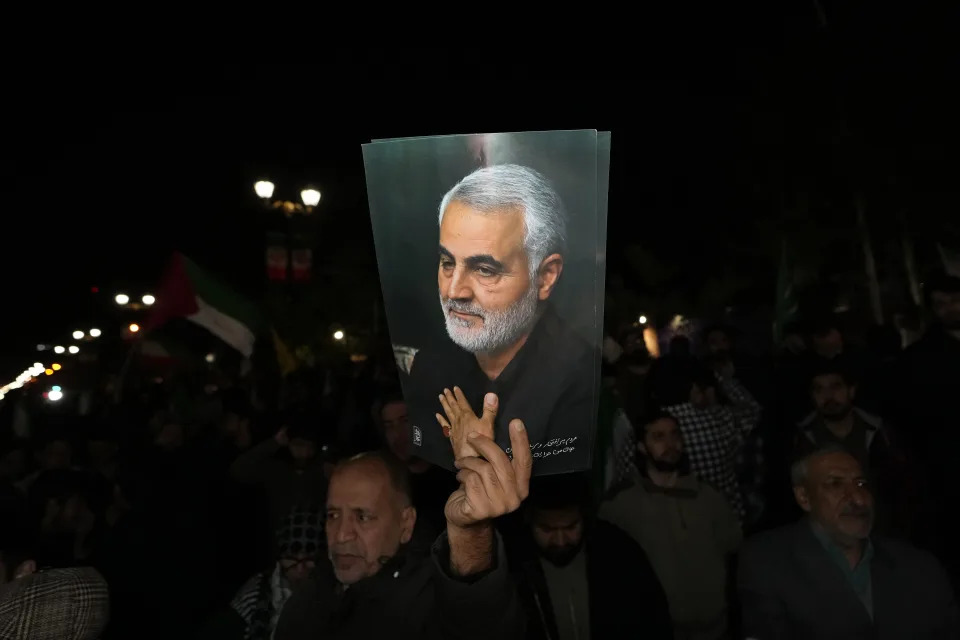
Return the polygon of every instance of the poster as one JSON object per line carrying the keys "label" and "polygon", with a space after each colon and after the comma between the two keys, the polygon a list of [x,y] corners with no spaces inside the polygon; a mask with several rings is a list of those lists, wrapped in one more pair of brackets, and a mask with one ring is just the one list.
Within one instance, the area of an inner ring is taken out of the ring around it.
{"label": "poster", "polygon": [[411,419],[411,444],[418,457],[453,470],[453,451],[436,414],[444,412],[438,397],[447,389],[460,388],[476,415],[481,413],[485,393],[496,392],[499,402],[494,431],[497,443],[511,455],[508,425],[512,419],[522,419],[529,435],[536,476],[587,469],[591,462],[598,400],[602,327],[610,135],[593,130],[463,135],[379,140],[363,146],[369,206],[389,330]]}

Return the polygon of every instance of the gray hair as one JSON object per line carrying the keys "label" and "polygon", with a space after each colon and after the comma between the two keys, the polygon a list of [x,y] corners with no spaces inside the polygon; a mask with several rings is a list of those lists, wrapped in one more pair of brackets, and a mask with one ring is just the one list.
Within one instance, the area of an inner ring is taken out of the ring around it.
{"label": "gray hair", "polygon": [[791,466],[790,474],[792,486],[796,487],[804,485],[808,477],[809,463],[811,459],[830,454],[842,453],[851,455],[848,449],[841,444],[836,442],[828,442],[811,451],[804,453],[795,460]]}
{"label": "gray hair", "polygon": [[513,164],[501,164],[479,169],[465,177],[445,194],[440,204],[438,222],[442,223],[445,211],[453,200],[485,213],[493,213],[507,209],[522,208],[525,229],[524,246],[528,256],[531,279],[535,278],[541,262],[547,256],[553,253],[564,253],[566,240],[566,212],[562,200],[549,180],[537,171],[524,166]]}

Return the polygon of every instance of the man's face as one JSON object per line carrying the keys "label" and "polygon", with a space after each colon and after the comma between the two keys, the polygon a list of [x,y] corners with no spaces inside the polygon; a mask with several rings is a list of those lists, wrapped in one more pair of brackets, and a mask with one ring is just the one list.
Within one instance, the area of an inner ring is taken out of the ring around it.
{"label": "man's face", "polygon": [[407,407],[405,403],[397,401],[386,404],[381,410],[381,417],[383,425],[385,439],[390,450],[398,459],[405,462],[410,459],[410,432]]}
{"label": "man's face", "polygon": [[798,505],[836,541],[843,546],[851,546],[869,536],[873,526],[873,499],[858,461],[847,453],[830,453],[809,459],[807,463],[807,479],[803,486],[793,488]]}
{"label": "man's face", "polygon": [[639,445],[641,451],[652,465],[659,471],[668,472],[676,471],[679,466],[683,451],[682,435],[676,420],[669,418],[660,418],[646,427],[643,444]]}
{"label": "man's face", "polygon": [[813,335],[811,340],[813,348],[816,354],[822,358],[831,359],[839,355],[843,352],[843,339],[841,334],[836,328],[831,328]]}
{"label": "man's face", "polygon": [[536,318],[539,297],[537,287],[530,280],[528,257],[524,248],[524,221],[522,211],[518,210],[490,213],[478,212],[456,201],[447,206],[440,228],[438,280],[439,295],[449,337],[459,346],[470,352],[496,352],[512,345],[528,332]]}
{"label": "man's face", "polygon": [[853,402],[855,395],[855,387],[847,384],[843,377],[837,374],[828,374],[814,377],[811,387],[812,398],[818,414],[829,420],[837,420],[845,418],[853,408]]}
{"label": "man's face", "polygon": [[732,350],[732,344],[730,338],[724,331],[718,330],[713,330],[707,337],[707,346],[710,353],[717,357],[729,357]]}
{"label": "man's face", "polygon": [[531,515],[531,525],[532,535],[540,554],[547,560],[557,566],[564,566],[570,563],[580,550],[583,539],[583,519],[579,508],[575,506],[559,509],[533,509]]}
{"label": "man's face", "polygon": [[410,540],[416,518],[416,510],[403,504],[403,499],[392,487],[389,476],[381,462],[374,460],[361,460],[338,469],[330,480],[327,502],[326,531],[329,557],[333,565],[336,577],[343,585],[351,585],[364,578],[375,575],[384,563],[395,555],[402,544]]}
{"label": "man's face", "polygon": [[308,439],[295,437],[290,440],[288,448],[296,465],[303,466],[313,459],[316,454],[316,447],[315,443]]}
{"label": "man's face", "polygon": [[281,557],[280,562],[284,577],[289,581],[291,587],[295,589],[301,585],[309,578],[315,567],[316,561],[316,555],[312,555],[303,553],[297,554],[289,554]]}
{"label": "man's face", "polygon": [[72,462],[72,448],[70,444],[65,441],[57,440],[48,444],[43,450],[41,463],[44,469],[50,470],[59,469],[65,469],[70,467]]}
{"label": "man's face", "polygon": [[943,326],[950,331],[960,330],[960,293],[953,293],[933,291],[931,295],[931,303],[934,313]]}

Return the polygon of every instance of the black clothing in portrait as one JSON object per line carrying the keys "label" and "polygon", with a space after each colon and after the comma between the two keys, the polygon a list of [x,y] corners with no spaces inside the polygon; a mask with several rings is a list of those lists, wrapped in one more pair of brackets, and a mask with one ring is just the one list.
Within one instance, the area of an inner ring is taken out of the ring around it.
{"label": "black clothing in portrait", "polygon": [[451,470],[454,462],[451,446],[435,416],[443,413],[438,397],[447,388],[460,387],[478,416],[482,410],[484,395],[490,391],[498,395],[499,403],[495,424],[495,441],[510,454],[509,422],[521,418],[527,430],[533,457],[535,476],[588,468],[591,456],[599,355],[595,353],[584,339],[566,325],[548,304],[522,348],[495,380],[489,380],[477,363],[475,355],[464,350],[448,339],[436,347],[417,352],[404,390],[411,415],[413,450],[417,456]]}

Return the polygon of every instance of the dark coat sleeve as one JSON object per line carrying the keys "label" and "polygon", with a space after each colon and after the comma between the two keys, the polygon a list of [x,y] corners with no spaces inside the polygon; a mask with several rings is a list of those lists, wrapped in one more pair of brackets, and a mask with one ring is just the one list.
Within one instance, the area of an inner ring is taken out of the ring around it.
{"label": "dark coat sleeve", "polygon": [[592,525],[591,537],[588,550],[589,576],[591,592],[591,626],[594,637],[640,637],[655,640],[669,640],[673,638],[673,627],[667,598],[660,582],[644,550],[627,534],[615,526],[604,521],[595,521]]}
{"label": "dark coat sleeve", "polygon": [[208,619],[202,626],[195,636],[196,640],[243,640],[246,632],[246,625],[238,613],[233,608],[227,607],[222,609]]}
{"label": "dark coat sleeve", "polygon": [[749,638],[761,638],[765,640],[777,640],[789,637],[789,623],[785,604],[779,596],[775,583],[779,571],[774,541],[762,534],[747,542],[741,550],[737,575],[737,592],[741,604],[743,636]]}
{"label": "dark coat sleeve", "polygon": [[515,586],[509,574],[503,541],[496,533],[496,555],[492,569],[471,579],[463,580],[453,577],[449,569],[450,548],[445,531],[433,546],[432,559],[434,566],[434,587],[435,609],[429,624],[427,637],[446,640],[523,640],[525,632],[525,618],[522,612]]}

